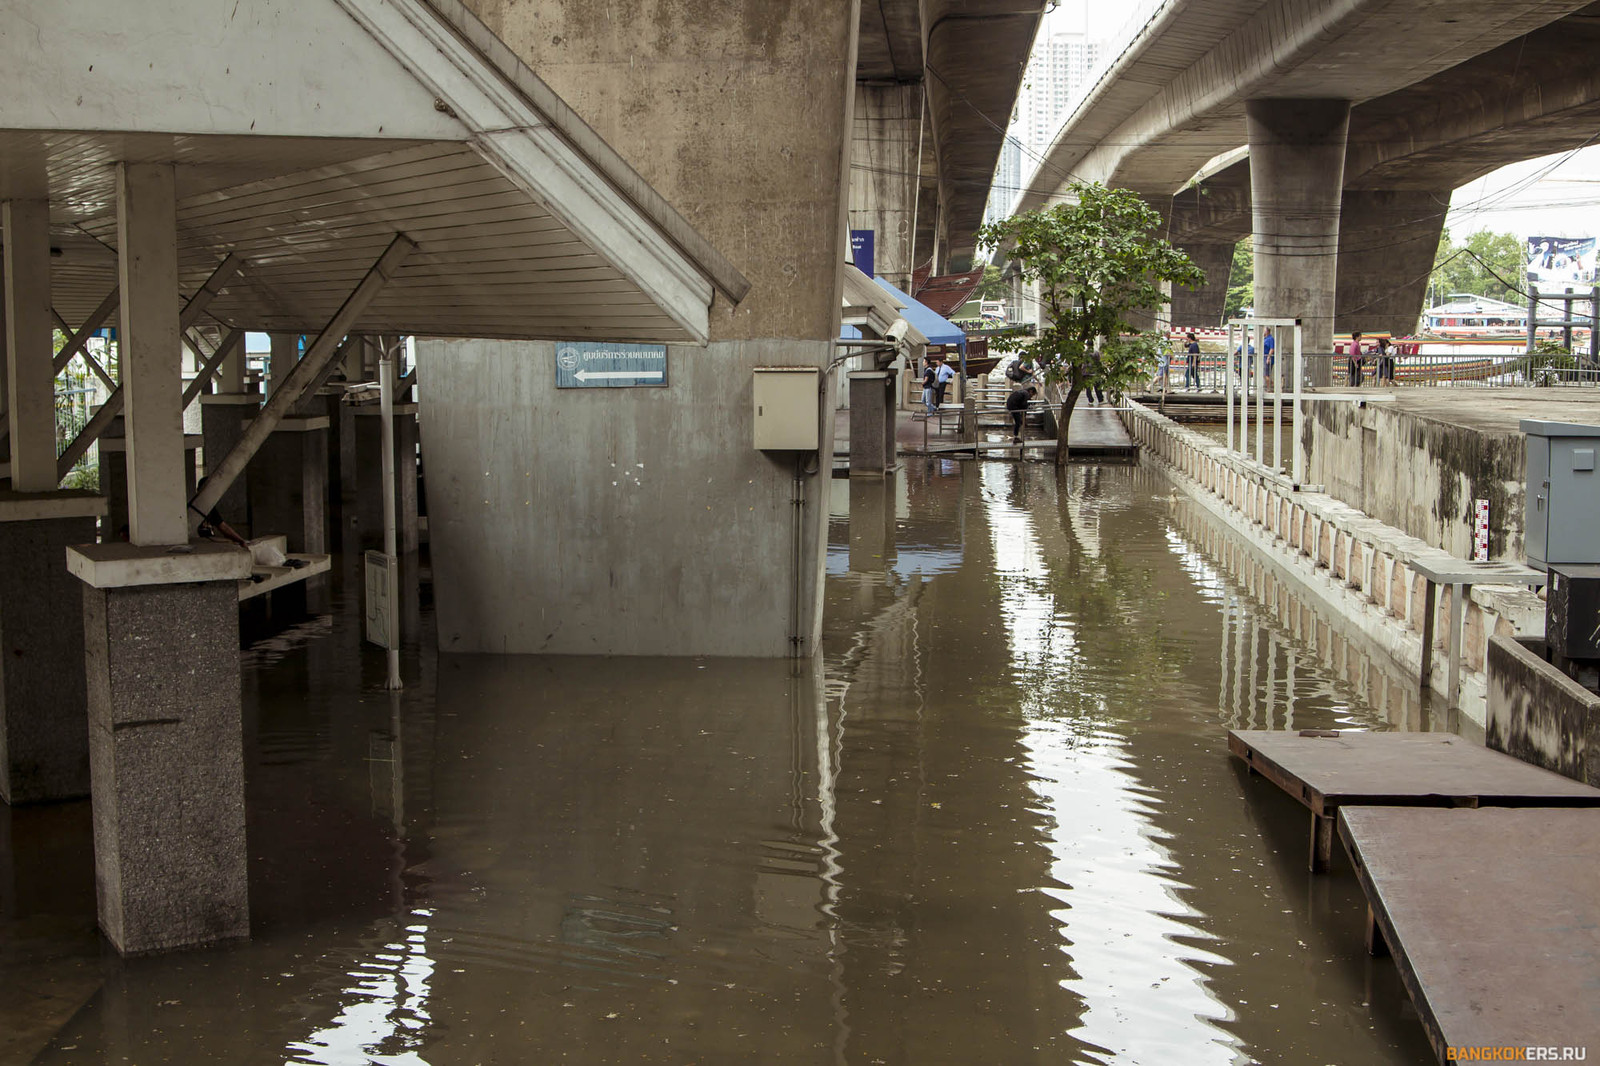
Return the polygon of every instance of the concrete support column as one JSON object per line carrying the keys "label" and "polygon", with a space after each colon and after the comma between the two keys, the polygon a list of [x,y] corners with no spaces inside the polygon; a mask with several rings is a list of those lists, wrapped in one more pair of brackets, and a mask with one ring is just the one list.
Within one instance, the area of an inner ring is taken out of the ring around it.
{"label": "concrete support column", "polygon": [[270,349],[268,370],[269,378],[268,393],[276,392],[279,386],[293,370],[300,357],[300,335],[280,333],[269,333]]}
{"label": "concrete support column", "polygon": [[1416,332],[1452,191],[1353,189],[1344,191],[1341,203],[1337,276],[1336,331],[1409,335]]}
{"label": "concrete support column", "polygon": [[80,590],[64,564],[67,546],[94,540],[97,516],[105,511],[105,500],[85,493],[0,494],[0,617],[0,799],[11,805],[82,797],[90,791],[84,660],[84,630],[79,606]]}
{"label": "concrete support column", "polygon": [[49,210],[48,200],[7,200],[0,210],[4,228],[5,317],[9,414],[13,489],[26,492],[48,492],[57,487],[54,399],[53,342],[54,321],[51,314]]}
{"label": "concrete support column", "polygon": [[1349,101],[1332,99],[1264,99],[1245,102],[1249,146],[1255,262],[1255,309],[1258,317],[1303,319],[1305,350],[1309,353],[1331,353],[1332,349],[1339,238],[1340,207],[1350,107]]}
{"label": "concrete support column", "polygon": [[249,574],[250,555],[230,544],[201,543],[180,559],[160,550],[120,544],[83,545],[68,552],[69,568],[88,585],[83,594],[97,895],[100,926],[119,952],[134,954],[246,937],[249,933],[238,640],[238,581]]}
{"label": "concrete support column", "polygon": [[850,447],[850,476],[880,477],[895,468],[896,461],[895,418],[893,387],[896,374],[891,371],[859,371],[849,373]]}
{"label": "concrete support column", "polygon": [[182,395],[177,269],[174,172],[172,165],[120,163],[117,172],[120,305],[120,367],[125,400],[130,542],[142,546],[184,544],[188,539]]}
{"label": "concrete support column", "polygon": [[254,457],[246,471],[251,509],[252,536],[285,534],[289,552],[319,554],[327,551],[328,455],[328,417],[285,417]]}
{"label": "concrete support column", "polygon": [[1202,243],[1197,242],[1182,246],[1182,250],[1205,272],[1206,279],[1203,285],[1194,288],[1174,287],[1172,294],[1171,317],[1173,326],[1181,330],[1216,327],[1222,324],[1227,295],[1228,283],[1235,246],[1231,243]]}
{"label": "concrete support column", "polygon": [[221,363],[213,378],[215,394],[226,394],[237,395],[245,392],[246,364],[246,335],[241,331]]}
{"label": "concrete support column", "polygon": [[900,85],[857,85],[852,133],[849,209],[850,229],[874,232],[874,272],[909,293],[913,268],[924,99],[923,87],[919,84]]}
{"label": "concrete support column", "polygon": [[[357,476],[355,493],[357,522],[361,543],[371,545],[381,544],[383,535],[381,459],[381,415],[375,403],[353,408],[353,446]],[[395,499],[399,551],[403,556],[414,553],[419,549],[417,448],[418,444],[417,404],[396,404],[394,409],[395,475]]]}

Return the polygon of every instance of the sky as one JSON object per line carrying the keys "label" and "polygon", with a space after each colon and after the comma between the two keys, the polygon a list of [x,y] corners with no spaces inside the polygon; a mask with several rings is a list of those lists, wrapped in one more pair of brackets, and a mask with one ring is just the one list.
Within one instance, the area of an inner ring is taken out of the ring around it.
{"label": "sky", "polygon": [[[1572,152],[1520,162],[1494,172],[1454,192],[1446,225],[1457,240],[1481,229],[1520,236],[1600,236],[1600,145]],[[1131,22],[1145,20],[1160,4],[1161,0],[1135,0],[1118,3],[1105,0],[1061,0],[1057,8],[1046,15],[1040,38],[1059,32],[1086,32],[1090,37],[1108,41],[1126,40],[1132,33]]]}

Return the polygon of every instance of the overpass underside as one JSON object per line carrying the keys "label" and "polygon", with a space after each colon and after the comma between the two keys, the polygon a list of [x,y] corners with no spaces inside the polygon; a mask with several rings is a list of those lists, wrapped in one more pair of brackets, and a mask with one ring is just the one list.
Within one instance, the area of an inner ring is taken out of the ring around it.
{"label": "overpass underside", "polygon": [[[1306,319],[1310,350],[1329,350],[1334,329],[1410,333],[1415,329],[1452,191],[1507,163],[1591,143],[1600,113],[1600,83],[1592,58],[1600,41],[1600,6],[1568,2],[1466,3],[1443,13],[1389,0],[1364,0],[1303,10],[1245,0],[1178,0],[1163,7],[1065,127],[1048,157],[1054,169],[1135,189],[1158,203],[1171,198],[1169,237],[1207,269],[1206,285],[1174,296],[1174,321],[1183,325],[1214,325],[1221,317],[1232,245],[1254,237],[1257,313]],[[1042,191],[1023,203],[1028,208],[1049,199]]]}

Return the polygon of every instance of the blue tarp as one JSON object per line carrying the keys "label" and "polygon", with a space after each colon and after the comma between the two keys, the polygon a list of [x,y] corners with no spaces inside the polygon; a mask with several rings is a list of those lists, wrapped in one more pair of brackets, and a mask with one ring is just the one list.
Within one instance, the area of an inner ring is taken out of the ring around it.
{"label": "blue tarp", "polygon": [[877,276],[876,283],[906,305],[900,314],[925,336],[930,344],[941,344],[964,345],[966,337],[963,331],[948,320],[883,279]]}

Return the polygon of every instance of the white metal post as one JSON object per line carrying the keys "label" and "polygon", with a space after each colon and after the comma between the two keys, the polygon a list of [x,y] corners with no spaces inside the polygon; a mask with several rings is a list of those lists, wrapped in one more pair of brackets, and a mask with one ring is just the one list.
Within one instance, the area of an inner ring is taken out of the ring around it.
{"label": "white metal post", "polygon": [[[397,583],[393,577],[397,563],[397,539],[395,497],[395,447],[393,417],[393,365],[386,346],[381,352],[379,363],[382,500],[384,531],[384,552],[389,557],[390,593],[396,592]],[[391,597],[390,643],[386,654],[388,667],[386,688],[394,691],[403,687],[399,669],[399,605]]]}
{"label": "white metal post", "polygon": [[1293,331],[1295,362],[1292,428],[1293,439],[1293,464],[1292,479],[1296,486],[1303,484],[1302,432],[1301,428],[1303,384],[1305,375],[1302,350],[1303,330],[1300,320],[1296,320]]}
{"label": "white metal post", "polygon": [[1265,383],[1265,360],[1263,326],[1253,325],[1250,330],[1254,338],[1254,389],[1256,429],[1256,438],[1255,459],[1258,465],[1264,465]]}
{"label": "white metal post", "polygon": [[1281,451],[1282,423],[1283,406],[1282,401],[1282,386],[1284,359],[1277,351],[1282,338],[1274,334],[1273,382],[1274,439],[1273,454],[1273,468],[1276,473],[1283,470]]}
{"label": "white metal post", "polygon": [[1227,339],[1223,362],[1224,385],[1226,414],[1226,449],[1231,452],[1234,448],[1233,381],[1232,373],[1235,329],[1234,325],[1230,320],[1227,331]]}

